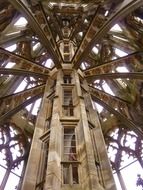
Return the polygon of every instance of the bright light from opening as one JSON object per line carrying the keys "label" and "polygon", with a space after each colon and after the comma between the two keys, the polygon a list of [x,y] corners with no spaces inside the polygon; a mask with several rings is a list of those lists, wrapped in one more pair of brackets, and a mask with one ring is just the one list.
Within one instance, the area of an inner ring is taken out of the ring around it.
{"label": "bright light from opening", "polygon": [[47,60],[44,65],[44,66],[48,68],[52,68],[53,67],[53,63],[52,59],[47,59]]}
{"label": "bright light from opening", "polygon": [[21,33],[19,32],[21,31],[17,31],[15,32],[14,32],[6,34],[6,36],[10,36],[13,35]]}
{"label": "bright light from opening", "polygon": [[32,106],[32,104],[28,104],[30,105],[26,106],[26,108],[29,112]]}
{"label": "bright light from opening", "polygon": [[53,2],[51,2],[50,1],[49,5],[53,6],[57,4]]}
{"label": "bright light from opening", "polygon": [[117,190],[122,190],[119,180],[117,174],[112,175],[114,176],[115,183],[117,188]]}
{"label": "bright light from opening", "polygon": [[98,113],[101,113],[103,111],[103,107],[97,103],[95,102],[93,102],[93,105],[94,109],[98,111]]}
{"label": "bright light from opening", "polygon": [[5,50],[12,52],[16,50],[17,46],[18,45],[14,44],[10,46],[4,49],[7,49]]}
{"label": "bright light from opening", "polygon": [[98,54],[99,51],[97,47],[94,46],[92,50],[95,54]]}
{"label": "bright light from opening", "polygon": [[112,59],[113,60],[117,59],[117,56],[113,56]]}
{"label": "bright light from opening", "polygon": [[85,70],[86,68],[84,63],[82,61],[81,66],[82,70]]}
{"label": "bright light from opening", "polygon": [[107,16],[109,12],[108,9],[105,13],[105,16]]}
{"label": "bright light from opening", "polygon": [[83,70],[87,70],[85,69],[89,66],[87,62],[82,62],[81,65],[81,69]]}
{"label": "bright light from opening", "polygon": [[82,38],[83,35],[83,32],[79,32],[79,34]]}
{"label": "bright light from opening", "polygon": [[17,63],[12,62],[8,62],[8,64],[4,67],[6,68],[10,68],[15,67],[13,66]]}
{"label": "bright light from opening", "polygon": [[87,5],[88,4],[83,4],[81,5],[85,8]]}
{"label": "bright light from opening", "polygon": [[127,190],[136,189],[134,190],[139,189],[137,190],[141,189],[140,190],[143,188],[139,187],[137,189],[136,182],[137,178],[137,174],[142,174],[142,169],[138,161],[135,162],[124,169],[122,171],[121,169],[121,173],[123,177],[123,179],[125,179],[124,181],[127,188]]}
{"label": "bright light from opening", "polygon": [[14,93],[20,92],[20,91],[24,90],[27,84],[27,83],[24,79],[15,91]]}
{"label": "bright light from opening", "polygon": [[122,57],[128,55],[127,53],[121,50],[116,48],[115,50],[115,54],[119,56],[120,57]]}
{"label": "bright light from opening", "polygon": [[105,81],[102,86],[106,93],[111,94],[112,96],[116,96],[115,95],[109,86]]}
{"label": "bright light from opening", "polygon": [[33,51],[35,51],[39,46],[40,48],[40,43],[39,42],[37,43],[33,46]]}
{"label": "bright light from opening", "polygon": [[112,31],[120,31],[121,32],[122,31],[121,27],[117,24],[116,24],[109,30]]}
{"label": "bright light from opening", "polygon": [[113,35],[113,37],[119,39],[123,41],[127,41],[128,43],[128,40],[124,38],[117,36]]}
{"label": "bright light from opening", "polygon": [[117,67],[116,70],[117,71],[122,73],[126,73],[130,71],[125,67]]}
{"label": "bright light from opening", "polygon": [[88,20],[86,19],[85,18],[84,23],[88,23]]}
{"label": "bright light from opening", "polygon": [[21,27],[26,26],[27,22],[28,23],[26,19],[24,17],[20,17],[16,22],[14,25],[14,26]]}
{"label": "bright light from opening", "polygon": [[[6,169],[0,166],[0,175],[1,173],[0,179],[0,183],[2,183],[2,179],[4,178],[6,171]],[[1,164],[2,164],[2,163],[1,162]]]}
{"label": "bright light from opening", "polygon": [[33,108],[32,113],[33,115],[37,115],[40,107],[41,101],[42,99],[41,98],[37,100],[36,101]]}

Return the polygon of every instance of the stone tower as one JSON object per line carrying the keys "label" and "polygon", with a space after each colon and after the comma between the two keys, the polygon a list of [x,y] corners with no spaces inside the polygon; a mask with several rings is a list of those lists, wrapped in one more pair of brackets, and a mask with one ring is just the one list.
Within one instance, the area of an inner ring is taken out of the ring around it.
{"label": "stone tower", "polygon": [[[117,190],[114,180],[112,170],[116,171],[122,189],[127,190],[122,176],[120,170],[122,166],[124,151],[131,157],[138,160],[142,168],[142,139],[143,135],[142,128],[142,76],[142,64],[143,56],[141,47],[143,43],[141,35],[143,30],[143,0],[110,0],[104,1],[77,0],[59,1],[55,0],[51,1],[45,0],[1,0],[0,11],[0,67],[0,158],[0,173],[3,172],[0,181],[2,190],[6,190],[10,188],[21,190]],[[107,151],[112,148],[115,153],[114,159],[108,157]],[[127,142],[129,138],[134,140],[135,147],[133,151]],[[42,102],[38,105],[36,115],[34,111],[40,97]],[[95,102],[99,104],[103,107],[100,113]],[[7,185],[10,180],[13,181],[11,187]],[[10,176],[15,175],[16,181]],[[16,171],[20,169],[20,173]],[[113,136],[114,131],[116,136]]]}

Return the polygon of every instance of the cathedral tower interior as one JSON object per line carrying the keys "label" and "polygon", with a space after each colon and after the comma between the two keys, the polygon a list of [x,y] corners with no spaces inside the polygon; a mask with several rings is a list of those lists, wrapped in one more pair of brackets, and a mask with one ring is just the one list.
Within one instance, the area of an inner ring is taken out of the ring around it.
{"label": "cathedral tower interior", "polygon": [[143,183],[135,183],[142,173],[143,161],[143,69],[143,0],[0,0],[0,190],[138,190],[143,188]]}

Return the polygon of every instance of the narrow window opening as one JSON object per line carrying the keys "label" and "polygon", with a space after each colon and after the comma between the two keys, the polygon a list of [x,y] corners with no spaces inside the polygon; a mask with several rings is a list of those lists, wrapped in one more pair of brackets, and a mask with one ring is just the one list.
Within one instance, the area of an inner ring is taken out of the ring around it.
{"label": "narrow window opening", "polygon": [[71,84],[71,79],[72,79],[70,75],[64,75],[63,80],[65,84]]}
{"label": "narrow window opening", "polygon": [[77,157],[76,146],[75,129],[76,128],[69,128],[65,127],[64,130],[64,140],[63,161],[64,159],[63,166],[63,184],[71,184],[69,185],[79,184],[78,166]]}
{"label": "narrow window opening", "polygon": [[75,130],[74,129],[70,129],[66,128],[64,130],[64,160],[67,161],[77,161],[76,146],[75,134]]}
{"label": "narrow window opening", "polygon": [[63,109],[64,115],[67,116],[73,116],[74,114],[74,110],[72,98],[72,90],[64,90],[64,98],[63,103],[64,101]]}
{"label": "narrow window opening", "polygon": [[69,164],[65,165],[64,163],[63,168],[63,183],[66,184],[70,184],[70,165]]}
{"label": "narrow window opening", "polygon": [[79,183],[78,174],[78,166],[76,165],[72,165],[72,172],[73,184],[78,184]]}

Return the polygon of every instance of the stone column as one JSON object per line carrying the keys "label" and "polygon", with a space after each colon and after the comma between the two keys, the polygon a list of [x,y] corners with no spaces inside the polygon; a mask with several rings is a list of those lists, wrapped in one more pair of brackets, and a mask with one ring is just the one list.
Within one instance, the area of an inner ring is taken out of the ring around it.
{"label": "stone column", "polygon": [[46,98],[48,94],[50,86],[50,80],[48,80],[46,85],[43,99],[42,103],[41,108],[37,117],[37,121],[35,127],[33,138],[30,151],[26,169],[22,186],[22,190],[35,190],[36,188],[37,182],[37,178],[39,171],[39,167],[41,159],[41,155],[43,154],[43,144],[40,138],[43,134],[45,130],[46,126],[45,125],[47,116],[48,104],[48,99]]}
{"label": "stone column", "polygon": [[[77,114],[80,120],[79,124],[77,127],[77,131],[79,138],[79,144],[78,144],[80,156],[81,167],[81,172],[82,186],[84,190],[103,190],[104,188],[100,185],[98,181],[98,177],[97,170],[96,171],[94,156],[93,147],[90,134],[89,127],[86,110],[84,99],[82,96],[81,88],[78,74],[75,70],[75,82],[78,99]],[[78,113],[79,111],[79,115]]]}
{"label": "stone column", "polygon": [[110,162],[108,158],[106,147],[102,131],[99,119],[96,111],[93,109],[92,102],[90,95],[88,92],[88,86],[85,81],[84,83],[85,91],[84,98],[86,102],[86,108],[88,109],[89,119],[90,117],[90,122],[93,126],[91,130],[92,140],[93,145],[94,147],[94,151],[95,159],[99,159],[97,160],[95,160],[99,173],[99,178],[100,182],[105,189],[108,190],[116,190],[116,186],[114,180],[111,167]]}
{"label": "stone column", "polygon": [[61,138],[62,133],[62,129],[60,121],[60,113],[62,109],[61,102],[61,86],[62,74],[60,70],[59,70],[57,75],[56,90],[54,99],[53,104],[53,108],[51,122],[50,132],[49,149],[48,161],[47,165],[46,180],[44,186],[44,190],[60,190],[61,188],[61,142],[62,136]]}

